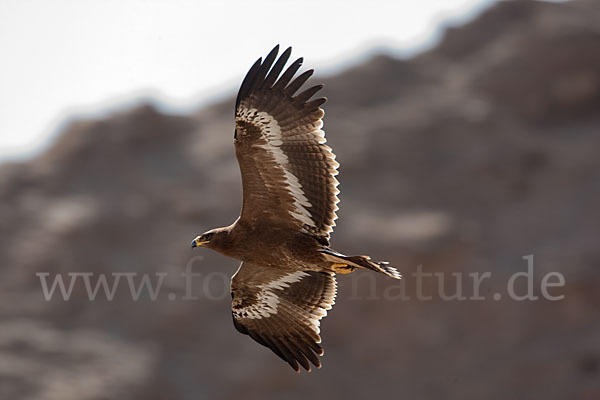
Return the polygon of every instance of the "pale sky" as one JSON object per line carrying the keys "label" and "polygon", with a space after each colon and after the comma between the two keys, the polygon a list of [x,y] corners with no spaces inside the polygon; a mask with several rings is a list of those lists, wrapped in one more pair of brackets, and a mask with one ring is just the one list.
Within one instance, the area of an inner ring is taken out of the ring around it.
{"label": "pale sky", "polygon": [[293,47],[292,57],[304,56],[305,66],[316,69],[318,73],[330,74],[359,62],[378,49],[397,56],[408,56],[431,46],[438,40],[444,24],[460,24],[474,17],[495,0],[421,0],[417,1],[285,0],[209,1],[104,0],[100,1],[66,0],[2,0],[0,7],[0,161],[24,159],[36,154],[48,145],[68,119],[74,116],[102,115],[145,99],[153,99],[169,112],[185,112],[235,92],[248,68],[258,57],[263,56],[276,44]]}

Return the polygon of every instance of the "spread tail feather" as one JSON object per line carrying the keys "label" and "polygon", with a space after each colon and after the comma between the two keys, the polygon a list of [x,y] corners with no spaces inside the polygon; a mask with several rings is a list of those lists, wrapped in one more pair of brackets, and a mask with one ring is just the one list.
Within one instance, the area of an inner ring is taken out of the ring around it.
{"label": "spread tail feather", "polygon": [[388,262],[372,262],[369,256],[348,256],[341,254],[329,249],[324,250],[319,250],[323,253],[334,263],[345,263],[357,267],[369,269],[378,272],[386,274],[386,275],[395,279],[400,279],[403,277],[396,268],[390,266]]}

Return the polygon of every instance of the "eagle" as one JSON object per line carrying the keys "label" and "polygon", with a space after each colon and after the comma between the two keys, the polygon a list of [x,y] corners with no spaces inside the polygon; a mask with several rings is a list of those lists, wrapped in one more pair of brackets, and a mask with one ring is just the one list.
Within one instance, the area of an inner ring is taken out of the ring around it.
{"label": "eagle", "polygon": [[299,373],[301,366],[309,372],[313,366],[321,367],[319,356],[323,355],[320,333],[320,321],[334,304],[336,293],[336,274],[350,273],[359,267],[382,273],[392,278],[401,279],[400,273],[386,262],[374,262],[367,256],[348,256],[331,249],[329,240],[335,224],[339,190],[337,176],[339,166],[322,130],[325,98],[311,99],[324,85],[318,85],[299,91],[313,73],[312,69],[295,76],[304,61],[300,57],[283,70],[291,55],[291,47],[287,48],[278,59],[279,44],[264,59],[260,58],[254,63],[243,80],[236,99],[234,140],[235,150],[241,173],[243,190],[243,203],[240,217],[231,225],[207,231],[192,241],[192,247],[206,247],[241,261],[241,265],[231,279],[232,313],[235,328],[271,350]]}

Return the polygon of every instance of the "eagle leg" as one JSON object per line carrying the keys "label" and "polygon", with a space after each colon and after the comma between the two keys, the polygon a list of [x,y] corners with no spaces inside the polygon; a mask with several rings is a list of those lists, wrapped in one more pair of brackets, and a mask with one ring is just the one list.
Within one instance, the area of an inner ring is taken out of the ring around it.
{"label": "eagle leg", "polygon": [[332,268],[335,273],[343,274],[347,274],[353,272],[356,268],[347,264],[339,263],[332,263]]}

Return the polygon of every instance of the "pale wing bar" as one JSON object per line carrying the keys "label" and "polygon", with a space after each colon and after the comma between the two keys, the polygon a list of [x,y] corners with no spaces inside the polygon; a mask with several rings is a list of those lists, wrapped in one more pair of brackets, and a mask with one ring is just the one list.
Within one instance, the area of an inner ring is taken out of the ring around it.
{"label": "pale wing bar", "polygon": [[327,146],[322,127],[323,110],[319,108],[327,99],[321,98],[309,101],[323,86],[314,86],[294,96],[312,73],[310,69],[292,80],[302,63],[302,59],[295,60],[282,74],[283,69],[291,54],[290,47],[277,60],[278,46],[276,46],[263,61],[259,59],[252,67],[244,79],[236,100],[236,152],[242,173],[244,189],[244,205],[242,211],[242,219],[268,218],[291,226],[327,240],[335,224],[338,199],[337,163],[331,149]]}
{"label": "pale wing bar", "polygon": [[268,347],[294,369],[299,372],[299,365],[310,372],[310,363],[317,367],[321,366],[318,356],[323,355],[319,326],[320,320],[334,304],[336,292],[336,282],[333,275],[325,272],[282,270],[243,263],[232,279],[231,288],[233,322],[239,332],[248,335],[261,344]]}

